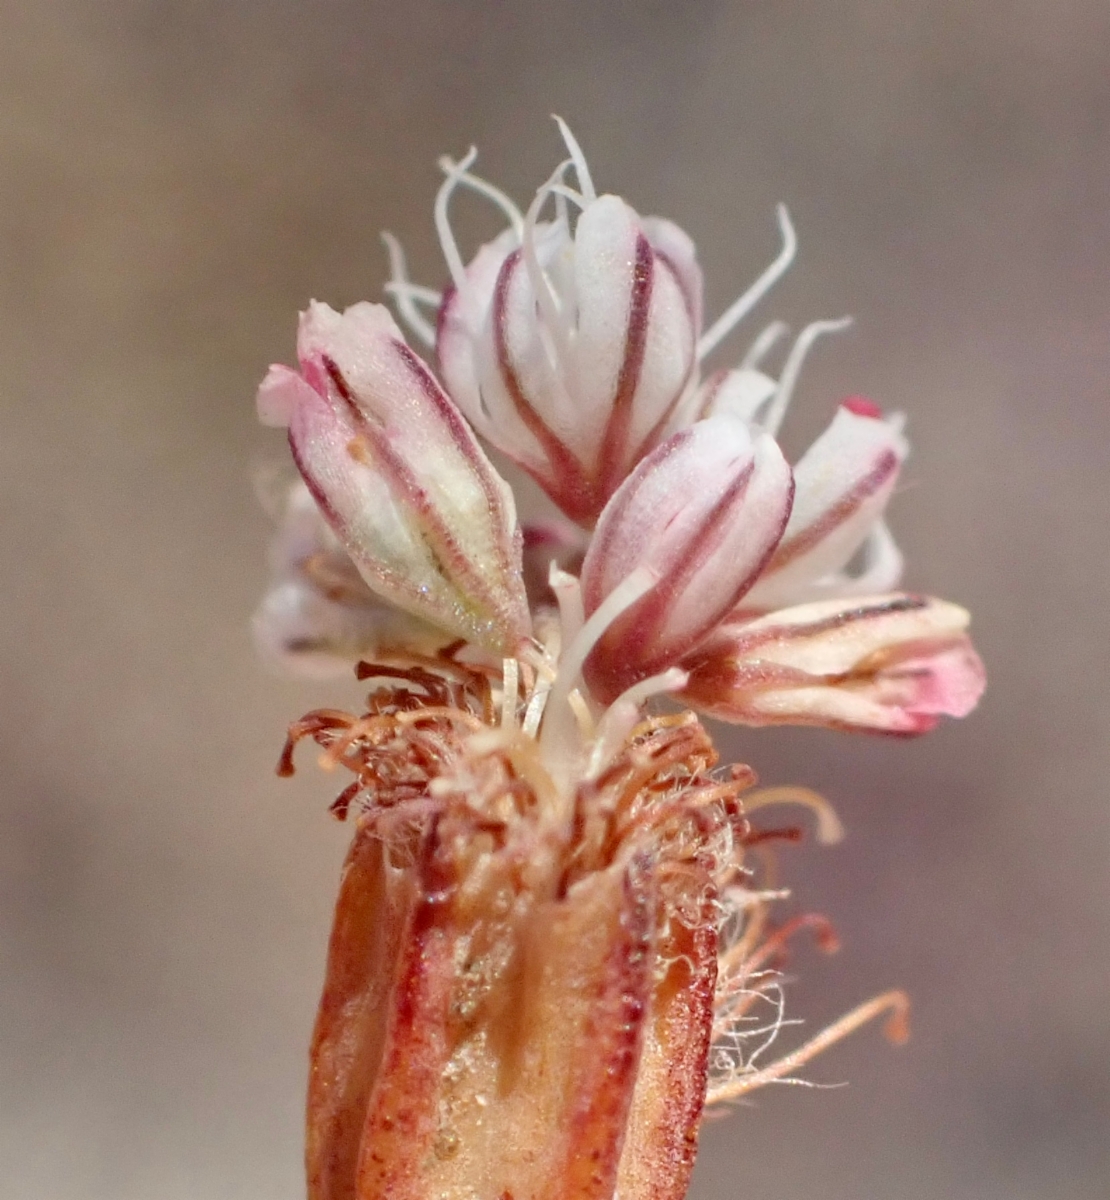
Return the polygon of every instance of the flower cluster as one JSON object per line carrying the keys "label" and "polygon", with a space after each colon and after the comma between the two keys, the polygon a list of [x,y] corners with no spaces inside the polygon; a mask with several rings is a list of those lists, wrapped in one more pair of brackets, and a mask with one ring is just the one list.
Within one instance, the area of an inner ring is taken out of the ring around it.
{"label": "flower cluster", "polygon": [[[769,325],[735,369],[703,375],[700,364],[755,307],[793,260],[795,232],[780,208],[781,254],[711,328],[703,330],[701,273],[690,238],[668,220],[640,217],[621,197],[597,194],[581,148],[560,121],[568,155],[524,212],[462,162],[447,161],[434,215],[452,282],[442,294],[409,282],[399,244],[387,237],[395,275],[388,289],[412,336],[434,350],[436,372],[412,350],[386,307],[360,302],[341,314],[314,302],[300,320],[297,369],[273,366],[258,392],[261,419],[285,428],[301,479],[289,494],[276,553],[277,580],[255,620],[260,643],[273,658],[313,670],[355,662],[374,686],[362,717],[321,709],[293,727],[283,769],[297,740],[310,736],[355,776],[334,810],[360,814],[341,889],[312,1061],[308,1153],[311,1200],[360,1197],[635,1198],[684,1196],[702,1108],[795,1068],[799,1055],[761,1070],[740,1037],[787,936],[771,928],[743,848],[758,838],[747,817],[763,800],[747,767],[724,773],[695,711],[748,726],[790,722],[914,735],[975,706],[984,671],[966,635],[968,613],[950,603],[895,591],[902,561],[882,518],[908,450],[899,420],[860,396],[842,401],[825,431],[793,466],[775,440],[810,345],[842,322],[816,322],[799,335],[775,379],[760,366],[786,329]],[[480,193],[506,217],[506,230],[465,262],[452,233],[448,205],[460,187]],[[524,524],[484,445],[497,450],[538,482],[559,513]],[[895,1001],[885,997],[846,1019],[852,1025]],[[664,695],[679,711],[652,716],[648,702]]]}

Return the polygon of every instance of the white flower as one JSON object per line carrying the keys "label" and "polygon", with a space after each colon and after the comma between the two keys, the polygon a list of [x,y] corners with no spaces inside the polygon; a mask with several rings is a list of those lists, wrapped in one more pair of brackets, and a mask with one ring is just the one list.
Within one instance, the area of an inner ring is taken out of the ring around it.
{"label": "white flower", "polygon": [[941,715],[964,717],[975,707],[985,687],[985,671],[966,634],[970,615],[961,607],[928,597],[894,594],[870,597],[848,606],[842,601],[821,602],[780,610],[750,622],[723,625],[682,663],[689,676],[684,698],[696,707],[728,721],[751,725],[808,724],[912,735],[932,730]]}
{"label": "white flower", "polygon": [[710,417],[674,435],[639,464],[604,510],[584,561],[581,578],[586,615],[593,614],[616,588],[636,570],[648,570],[656,582],[642,597],[609,626],[592,651],[585,674],[593,692],[603,701],[611,701],[628,687],[671,666],[700,643],[730,613],[758,577],[782,536],[791,509],[792,475],[775,441],[732,416]]}
{"label": "white flower", "polygon": [[458,411],[425,366],[406,345],[390,314],[380,305],[357,304],[342,314],[315,302],[301,318],[298,342],[300,373],[275,365],[259,389],[259,412],[268,423],[287,425],[295,462],[316,501],[369,586],[384,599],[460,637],[501,652],[515,652],[531,630],[521,571],[521,542],[511,490],[494,470]]}
{"label": "white flower", "polygon": [[[691,240],[670,222],[641,218],[622,198],[597,194],[577,144],[562,125],[571,154],[539,192],[523,219],[510,207],[511,227],[463,268],[446,223],[446,201],[456,183],[468,180],[467,161],[451,170],[441,198],[441,227],[454,280],[440,311],[435,344],[448,390],[477,430],[529,472],[571,519],[591,526],[623,478],[664,435],[693,374],[700,319],[701,279]],[[558,215],[552,223],[537,220],[548,200],[557,202]],[[578,190],[570,189],[563,180],[569,167],[576,167]]]}
{"label": "white flower", "polygon": [[[885,420],[879,407],[857,396],[842,403],[830,424],[793,468],[796,488],[792,511],[784,535],[760,578],[742,602],[747,610],[766,611],[822,598],[843,597],[886,591],[897,585],[902,561],[883,525],[882,516],[909,448],[897,420]],[[849,576],[844,569],[860,548],[870,541],[867,568],[857,577]]]}
{"label": "white flower", "polygon": [[[597,193],[581,148],[560,121],[569,156],[538,191],[526,213],[469,169],[475,156],[442,163],[447,174],[434,213],[452,283],[444,295],[408,282],[400,246],[387,235],[395,275],[388,289],[414,333],[437,350],[446,392],[409,348],[384,308],[362,303],[341,315],[314,303],[303,317],[298,345],[301,371],[274,367],[258,393],[264,419],[288,425],[296,462],[324,515],[373,593],[419,620],[410,635],[427,652],[430,631],[463,638],[478,650],[523,655],[533,617],[553,601],[539,559],[582,569],[563,627],[564,651],[587,619],[590,639],[575,642],[576,665],[597,700],[605,703],[672,668],[696,669],[685,699],[730,720],[764,719],[770,706],[722,683],[739,661],[748,671],[745,628],[765,614],[820,602],[836,603],[849,622],[881,606],[898,582],[903,562],[882,518],[908,450],[899,415],[887,419],[869,399],[850,397],[791,472],[773,440],[788,409],[804,360],[817,339],[848,322],[815,321],[795,340],[776,380],[763,364],[786,327],[775,321],[757,337],[738,367],[700,378],[700,363],[763,298],[793,260],[797,239],[784,208],[779,211],[782,251],[748,290],[703,333],[701,274],[692,240],[671,221],[640,217],[622,198]],[[338,609],[300,574],[281,579],[260,615],[260,635],[274,645],[365,645],[372,627],[388,640],[405,629],[385,622],[377,608]],[[484,456],[468,425],[530,472],[571,519],[593,536],[533,530],[525,562],[511,493]],[[509,226],[466,264],[450,229],[449,202],[460,185],[481,193],[504,213]],[[775,710],[808,722],[829,705],[802,712],[798,694]],[[420,304],[438,308],[434,327],[420,312]],[[848,687],[824,673],[821,688]],[[870,637],[890,624],[867,622]],[[550,203],[555,220],[539,220]]]}

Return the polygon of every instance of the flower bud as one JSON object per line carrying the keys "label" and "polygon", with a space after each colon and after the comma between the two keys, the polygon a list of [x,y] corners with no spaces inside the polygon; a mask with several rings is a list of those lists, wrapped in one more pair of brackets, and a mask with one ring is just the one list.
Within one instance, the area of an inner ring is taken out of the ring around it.
{"label": "flower bud", "polygon": [[395,605],[454,634],[499,652],[513,652],[531,628],[521,574],[521,545],[511,490],[496,473],[461,416],[420,360],[409,350],[389,313],[381,306],[361,303],[342,314],[315,302],[302,317],[298,339],[301,373],[274,366],[259,390],[259,414],[271,423],[288,424],[294,459],[317,504],[372,590]]}
{"label": "flower bud", "polygon": [[623,478],[659,439],[693,372],[700,311],[700,275],[689,238],[670,222],[641,218],[620,197],[586,195],[573,234],[566,219],[537,224],[535,215],[558,184],[554,178],[538,195],[518,240],[510,231],[481,250],[445,300],[438,325],[437,351],[446,386],[477,430],[531,474],[570,518],[591,526]]}
{"label": "flower bud", "polygon": [[[765,611],[850,592],[849,581],[840,573],[878,524],[909,448],[897,425],[883,419],[880,408],[859,396],[843,402],[829,425],[794,467],[795,499],[785,533],[760,578],[744,600],[745,609]],[[898,580],[890,577],[885,586],[893,586]]]}
{"label": "flower bud", "polygon": [[985,686],[985,671],[966,634],[970,615],[957,605],[926,597],[895,594],[870,598],[848,608],[842,601],[826,601],[781,610],[745,624],[725,624],[682,663],[690,675],[684,698],[702,710],[729,721],[750,725],[805,724],[915,735],[934,728],[941,714],[961,718],[975,707]]}
{"label": "flower bud", "polygon": [[581,584],[587,617],[635,570],[646,568],[658,581],[604,632],[587,661],[585,677],[598,698],[607,702],[635,682],[663,670],[688,653],[733,609],[757,577],[782,535],[790,509],[793,487],[790,470],[774,440],[730,416],[704,420],[678,433],[644,459],[617,492],[602,515],[583,565]]}

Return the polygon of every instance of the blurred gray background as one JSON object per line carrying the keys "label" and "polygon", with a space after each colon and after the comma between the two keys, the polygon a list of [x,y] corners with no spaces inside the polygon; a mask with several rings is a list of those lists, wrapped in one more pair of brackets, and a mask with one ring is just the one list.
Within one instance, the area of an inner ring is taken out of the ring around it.
{"label": "blurred gray background", "polygon": [[759,271],[775,250],[773,203],[789,202],[802,240],[800,263],[761,316],[857,316],[856,330],[815,352],[790,422],[796,447],[824,423],[836,398],[858,390],[908,412],[915,450],[892,514],[914,585],[969,604],[992,684],[979,714],[915,744],[801,732],[737,735],[730,746],[772,781],[818,786],[836,802],[851,832],[841,847],[784,852],[797,906],[828,911],[846,942],[837,960],[800,949],[789,1009],[813,1029],[865,996],[898,983],[915,997],[914,1040],[895,1051],[869,1030],[825,1056],[807,1074],[842,1090],[771,1089],[705,1132],[694,1197],[1079,1199],[1105,1196],[1110,1172],[1110,816],[1107,730],[1110,428],[1110,8],[1104,0],[752,0],[359,3],[279,0],[10,0],[0,7],[0,481],[3,547],[0,736],[0,1195],[24,1198],[276,1200],[299,1197],[304,1059],[344,831],[324,811],[337,786],[305,762],[291,783],[271,774],[286,723],[318,702],[351,702],[355,689],[276,682],[255,662],[246,624],[264,582],[267,523],[250,490],[251,461],[282,448],[253,418],[253,389],[269,361],[292,358],[295,312],[313,295],[339,305],[377,296],[386,272],[376,231],[390,227],[409,247],[418,279],[443,279],[430,228],[436,156],[478,143],[485,172],[525,200],[561,154],[548,113],[572,122],[602,187],[682,222],[701,246],[713,314]]}

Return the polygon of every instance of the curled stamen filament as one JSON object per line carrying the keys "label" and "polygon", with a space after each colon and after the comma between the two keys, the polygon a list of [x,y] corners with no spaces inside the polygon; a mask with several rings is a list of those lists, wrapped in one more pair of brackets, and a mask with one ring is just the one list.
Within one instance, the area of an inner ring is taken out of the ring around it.
{"label": "curled stamen filament", "polygon": [[567,722],[572,713],[568,702],[569,694],[576,685],[586,658],[610,624],[658,583],[658,575],[648,567],[639,567],[618,585],[584,624],[564,652],[547,706],[547,712],[540,736],[542,753],[551,764],[552,773],[558,784],[565,784],[576,763],[571,730]]}
{"label": "curled stamen filament", "polygon": [[501,728],[506,731],[510,732],[516,728],[516,710],[519,687],[519,662],[514,658],[504,658],[503,663],[503,688],[502,695]]}
{"label": "curled stamen filament", "polygon": [[418,302],[437,308],[443,299],[441,293],[433,289],[414,284],[408,278],[406,261],[403,249],[398,239],[391,232],[383,231],[381,237],[389,255],[391,279],[385,286],[385,292],[394,299],[399,314],[411,331],[430,347],[435,343],[435,327],[416,308]]}
{"label": "curled stamen filament", "polygon": [[579,208],[584,209],[588,202],[584,196],[579,192],[564,184],[556,184],[551,186],[550,193],[556,197],[565,200],[569,200]]}
{"label": "curled stamen filament", "polygon": [[560,366],[567,373],[573,369],[570,326],[539,260],[535,237],[539,213],[570,165],[572,160],[564,160],[537,193],[526,214],[522,244],[523,259],[543,320],[541,327],[549,332],[553,345],[556,375]]}
{"label": "curled stamen filament", "polygon": [[740,363],[740,369],[757,369],[759,365],[776,343],[789,332],[789,326],[783,321],[777,320],[767,325],[755,339]]}
{"label": "curled stamen filament", "polygon": [[697,348],[697,358],[699,362],[712,352],[737,324],[747,316],[786,272],[793,262],[797,248],[796,236],[786,205],[779,204],[776,211],[782,242],[780,253],[756,280],[717,320],[700,338]]}
{"label": "curled stamen filament", "polygon": [[449,221],[448,207],[451,196],[477,157],[477,149],[472,146],[463,158],[446,171],[446,177],[437,194],[434,206],[434,220],[443,255],[455,286],[462,292],[466,284],[465,267]]}
{"label": "curled stamen filament", "polygon": [[744,798],[744,813],[750,813],[762,807],[779,804],[798,804],[809,808],[817,817],[817,839],[822,844],[835,844],[844,838],[844,828],[832,805],[820,794],[808,788],[792,786],[779,786],[759,789],[746,794]]}
{"label": "curled stamen filament", "polygon": [[556,115],[554,118],[571,158],[581,191],[587,203],[594,201],[597,195],[584,154],[579,144],[566,123],[562,118]]}
{"label": "curled stamen filament", "polygon": [[678,668],[672,668],[643,680],[629,688],[611,704],[601,721],[586,773],[587,778],[595,778],[606,767],[626,741],[638,720],[644,703],[655,695],[671,693],[681,690],[688,682],[688,673]]}
{"label": "curled stamen filament", "polygon": [[467,187],[492,202],[507,219],[519,241],[523,236],[524,220],[519,208],[504,192],[486,180],[469,172],[465,167],[473,162],[476,155],[472,152],[462,164],[457,164],[448,156],[441,157],[438,161],[438,165],[449,177],[454,176],[457,183]]}
{"label": "curled stamen filament", "polygon": [[706,1098],[706,1105],[732,1102],[749,1092],[774,1081],[800,1082],[787,1077],[828,1048],[879,1016],[889,1014],[883,1033],[892,1044],[903,1044],[909,1037],[908,1015],[910,1004],[905,991],[892,990],[863,1003],[840,1018],[802,1046],[767,1067],[710,1088]]}
{"label": "curled stamen filament", "polygon": [[777,434],[790,402],[806,357],[815,342],[823,335],[844,330],[852,324],[852,317],[846,317],[841,319],[816,321],[807,326],[799,335],[790,351],[783,369],[776,392],[763,419],[760,423],[765,431],[773,436]]}
{"label": "curled stamen filament", "polygon": [[572,642],[581,629],[584,622],[584,615],[580,584],[577,578],[559,568],[553,561],[549,571],[549,585],[554,593],[559,607],[560,621],[563,642],[568,644]]}

